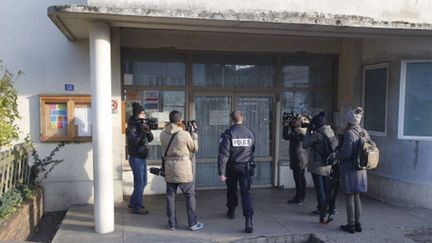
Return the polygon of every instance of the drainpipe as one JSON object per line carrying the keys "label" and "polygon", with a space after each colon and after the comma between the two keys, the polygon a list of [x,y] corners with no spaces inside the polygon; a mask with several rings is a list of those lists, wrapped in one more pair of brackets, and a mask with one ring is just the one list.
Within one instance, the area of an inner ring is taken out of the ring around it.
{"label": "drainpipe", "polygon": [[90,61],[91,85],[92,109],[92,134],[93,156],[94,190],[94,211],[95,231],[98,233],[109,233],[114,231],[114,200],[113,177],[113,159],[111,97],[111,56],[110,29],[109,25],[102,23],[90,23],[89,27]]}
{"label": "drainpipe", "polygon": [[275,152],[274,157],[275,161],[274,174],[274,180],[273,185],[277,187],[280,185],[280,168],[279,159],[280,141],[280,137],[281,117],[281,102],[277,100],[276,105],[276,112],[275,119],[276,117],[275,138]]}

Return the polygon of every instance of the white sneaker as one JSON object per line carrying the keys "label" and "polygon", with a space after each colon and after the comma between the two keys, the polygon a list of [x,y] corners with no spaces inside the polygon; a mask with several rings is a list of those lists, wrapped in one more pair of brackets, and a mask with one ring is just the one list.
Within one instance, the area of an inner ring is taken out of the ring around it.
{"label": "white sneaker", "polygon": [[195,231],[202,229],[204,226],[205,225],[200,222],[196,222],[198,223],[194,225],[189,228],[190,230]]}

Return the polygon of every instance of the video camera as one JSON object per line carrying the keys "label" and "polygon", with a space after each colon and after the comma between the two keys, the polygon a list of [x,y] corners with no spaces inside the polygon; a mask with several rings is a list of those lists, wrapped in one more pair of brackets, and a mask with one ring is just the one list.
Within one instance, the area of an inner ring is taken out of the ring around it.
{"label": "video camera", "polygon": [[309,126],[311,118],[307,115],[305,115],[299,114],[292,111],[290,112],[284,112],[283,115],[282,119],[283,121],[283,126],[287,126],[294,127],[296,122],[299,121],[300,121],[300,125],[302,128],[306,128]]}
{"label": "video camera", "polygon": [[157,130],[158,128],[158,119],[156,118],[140,118],[138,119],[137,120],[138,124],[139,124],[145,128],[148,128],[150,130]]}
{"label": "video camera", "polygon": [[149,171],[152,174],[159,176],[165,177],[165,173],[163,169],[155,167],[151,167]]}
{"label": "video camera", "polygon": [[185,129],[190,133],[195,132],[195,134],[198,130],[198,128],[195,120],[191,120],[186,122],[184,120],[183,122],[185,126]]}

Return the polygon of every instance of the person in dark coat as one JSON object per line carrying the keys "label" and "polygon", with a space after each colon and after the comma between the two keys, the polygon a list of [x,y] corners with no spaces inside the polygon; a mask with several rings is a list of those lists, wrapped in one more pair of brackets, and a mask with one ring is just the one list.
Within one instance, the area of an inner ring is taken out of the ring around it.
{"label": "person in dark coat", "polygon": [[[338,142],[333,131],[329,125],[326,125],[326,121],[324,112],[321,112],[312,118],[310,125],[304,137],[303,146],[305,149],[309,149],[309,158],[308,171],[311,172],[314,184],[317,200],[317,209],[310,214],[320,216],[320,222],[324,222],[324,218],[326,214],[325,205],[328,177],[331,171],[331,165],[327,164],[326,143],[326,139],[333,149],[338,145]],[[329,211],[334,214],[336,214],[336,206],[333,201],[329,206]]]}
{"label": "person in dark coat", "polygon": [[130,199],[129,208],[131,208],[131,212],[137,214],[147,214],[148,210],[144,207],[142,198],[144,189],[147,183],[147,168],[146,159],[148,156],[148,143],[152,141],[154,137],[148,125],[143,122],[145,115],[143,107],[138,103],[133,103],[133,115],[129,118],[126,133],[129,158],[129,163],[133,173],[134,181],[134,189]]}
{"label": "person in dark coat", "polygon": [[295,183],[296,192],[295,196],[291,199],[286,202],[301,205],[305,201],[306,193],[306,186],[305,169],[308,163],[308,159],[307,150],[303,148],[303,138],[306,133],[306,128],[302,127],[302,124],[306,124],[310,122],[307,117],[301,115],[291,124],[285,124],[283,132],[283,139],[290,141],[289,146],[290,168],[292,170]]}
{"label": "person in dark coat", "polygon": [[357,155],[360,138],[359,133],[364,132],[365,136],[369,138],[367,131],[361,128],[360,124],[363,114],[363,109],[359,107],[351,111],[346,114],[347,125],[344,134],[344,140],[341,149],[336,152],[334,158],[341,160],[341,187],[345,194],[347,218],[347,224],[340,227],[343,231],[351,233],[360,232],[362,231],[360,220],[362,208],[360,198],[360,193],[367,192],[367,174],[366,170],[358,170],[355,166],[353,160]]}

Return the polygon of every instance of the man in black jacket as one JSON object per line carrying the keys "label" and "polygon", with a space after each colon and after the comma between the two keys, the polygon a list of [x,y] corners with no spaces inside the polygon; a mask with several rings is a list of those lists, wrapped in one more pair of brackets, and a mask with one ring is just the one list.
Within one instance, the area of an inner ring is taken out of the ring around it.
{"label": "man in black jacket", "polygon": [[243,209],[243,215],[246,219],[245,224],[245,233],[252,233],[253,229],[252,222],[253,211],[251,193],[251,175],[253,175],[252,168],[254,165],[255,135],[251,130],[243,125],[243,114],[239,111],[233,111],[230,116],[233,124],[230,129],[226,130],[222,135],[219,142],[218,171],[220,181],[226,181],[227,187],[227,205],[228,209],[227,216],[232,219],[234,218],[234,210],[238,203],[237,192],[237,184],[240,185],[241,200]]}
{"label": "man in black jacket", "polygon": [[145,115],[143,107],[138,103],[133,103],[133,115],[129,118],[126,132],[129,158],[129,163],[133,173],[134,179],[134,189],[130,199],[129,208],[131,208],[131,212],[137,214],[148,214],[148,211],[144,207],[142,198],[144,189],[147,183],[147,168],[146,159],[148,156],[148,143],[153,140],[153,135],[148,125],[144,121]]}

